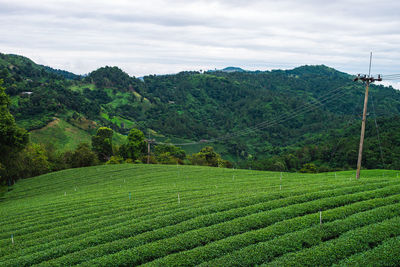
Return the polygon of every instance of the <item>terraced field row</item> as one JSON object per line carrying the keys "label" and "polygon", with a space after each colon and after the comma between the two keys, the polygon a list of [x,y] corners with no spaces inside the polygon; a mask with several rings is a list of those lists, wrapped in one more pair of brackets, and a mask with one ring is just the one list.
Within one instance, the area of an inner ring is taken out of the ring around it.
{"label": "terraced field row", "polygon": [[379,254],[389,249],[396,251],[400,248],[400,181],[396,171],[363,171],[363,179],[356,181],[353,172],[346,172],[312,175],[266,172],[187,166],[127,165],[105,166],[68,170],[21,181],[0,201],[0,266],[26,266],[36,264],[43,266],[69,266],[73,265],[96,266],[128,266],[144,264],[162,266],[245,266],[259,264],[278,266],[295,265],[356,265],[362,262],[400,263],[396,257],[385,257]]}

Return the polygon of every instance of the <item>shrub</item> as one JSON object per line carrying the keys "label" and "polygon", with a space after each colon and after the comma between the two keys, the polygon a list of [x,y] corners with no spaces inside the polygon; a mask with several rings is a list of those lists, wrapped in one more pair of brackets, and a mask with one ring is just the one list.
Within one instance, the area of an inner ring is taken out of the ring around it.
{"label": "shrub", "polygon": [[124,159],[120,156],[111,156],[111,158],[105,163],[108,164],[119,164],[124,163]]}
{"label": "shrub", "polygon": [[98,163],[97,155],[91,150],[89,144],[85,143],[80,143],[74,152],[67,152],[64,154],[65,160],[72,168],[83,167],[91,166],[99,164]]}
{"label": "shrub", "polygon": [[305,164],[304,164],[302,168],[299,172],[302,173],[317,173],[317,168],[315,164],[313,163],[307,163]]}

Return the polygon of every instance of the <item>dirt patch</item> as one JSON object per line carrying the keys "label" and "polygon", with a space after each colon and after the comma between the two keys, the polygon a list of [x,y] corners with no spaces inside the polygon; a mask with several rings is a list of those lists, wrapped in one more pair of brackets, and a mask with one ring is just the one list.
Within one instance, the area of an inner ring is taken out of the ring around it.
{"label": "dirt patch", "polygon": [[45,126],[39,129],[33,130],[32,132],[44,130],[48,128],[54,127],[60,123],[60,119],[55,117],[53,119],[53,121],[52,121]]}
{"label": "dirt patch", "polygon": [[83,130],[88,130],[97,128],[97,123],[93,121],[89,120],[84,117],[80,117],[80,118],[72,120],[71,121],[72,124],[77,127]]}
{"label": "dirt patch", "polygon": [[78,129],[76,128],[71,128],[69,127],[64,129],[66,130],[64,131],[69,132],[74,134],[78,133]]}

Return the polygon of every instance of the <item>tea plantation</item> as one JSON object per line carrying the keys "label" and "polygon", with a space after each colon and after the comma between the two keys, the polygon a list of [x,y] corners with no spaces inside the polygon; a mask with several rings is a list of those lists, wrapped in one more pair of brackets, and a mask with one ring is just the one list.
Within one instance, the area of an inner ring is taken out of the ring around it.
{"label": "tea plantation", "polygon": [[20,181],[0,198],[0,266],[26,266],[30,265],[47,266],[134,266],[139,265],[162,266],[245,266],[254,265],[277,266],[327,266],[331,265],[348,266],[400,266],[400,179],[397,171],[362,171],[362,178],[356,182],[354,172],[311,174],[269,172],[188,166],[139,165],[123,164],[66,170]]}

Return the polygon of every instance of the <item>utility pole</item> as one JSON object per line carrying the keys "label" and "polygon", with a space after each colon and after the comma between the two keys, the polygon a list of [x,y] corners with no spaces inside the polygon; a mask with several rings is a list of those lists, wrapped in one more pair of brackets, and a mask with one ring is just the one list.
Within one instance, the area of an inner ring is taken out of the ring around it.
{"label": "utility pole", "polygon": [[146,139],[146,141],[148,145],[148,149],[147,160],[147,164],[151,163],[150,162],[150,153],[151,155],[150,150],[150,145],[154,143],[155,143],[155,139],[152,139],[148,138],[150,139]]}
{"label": "utility pole", "polygon": [[363,115],[362,120],[361,133],[360,140],[358,157],[357,166],[356,179],[359,179],[360,175],[362,156],[363,145],[364,141],[365,129],[366,118],[368,99],[368,95],[369,85],[375,81],[382,81],[382,79],[380,75],[375,80],[375,78],[371,76],[370,71],[371,73],[371,69],[372,51],[370,54],[369,75],[362,75],[358,74],[358,76],[353,80],[356,81],[360,80],[364,82],[365,82],[366,86],[364,102]]}
{"label": "utility pole", "polygon": [[155,139],[151,139],[150,136],[150,129],[148,129],[148,139],[144,140],[147,142],[148,151],[147,152],[147,164],[150,164],[150,159],[151,149],[150,151],[151,147],[151,144],[155,143]]}

